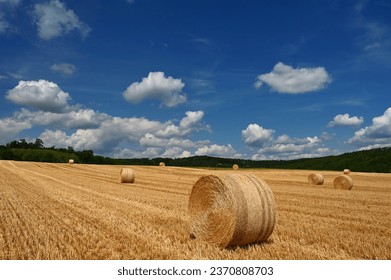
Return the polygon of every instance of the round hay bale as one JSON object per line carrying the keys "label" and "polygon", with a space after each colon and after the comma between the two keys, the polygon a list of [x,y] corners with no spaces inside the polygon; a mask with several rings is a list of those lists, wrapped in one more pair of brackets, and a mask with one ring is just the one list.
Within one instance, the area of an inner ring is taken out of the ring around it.
{"label": "round hay bale", "polygon": [[122,168],[120,172],[120,183],[134,183],[135,179],[135,173],[133,169],[129,168]]}
{"label": "round hay bale", "polygon": [[311,185],[322,185],[324,182],[324,178],[322,174],[318,173],[312,173],[308,175],[308,183]]}
{"label": "round hay bale", "polygon": [[275,225],[275,203],[273,194],[266,182],[250,174],[236,173],[217,176],[213,175],[203,176],[195,183],[192,189],[189,201],[189,209],[191,225],[190,232],[190,236],[202,240],[209,242],[223,248],[239,245],[243,245],[267,240],[272,233]]}
{"label": "round hay bale", "polygon": [[160,162],[159,165],[160,166],[165,166],[165,163],[164,162]]}
{"label": "round hay bale", "polygon": [[348,169],[344,169],[343,172],[343,174],[347,174],[346,175],[350,173],[350,170]]}
{"label": "round hay bale", "polygon": [[232,166],[233,170],[238,170],[239,168],[240,167],[236,164],[235,164]]}
{"label": "round hay bale", "polygon": [[352,178],[347,175],[341,175],[337,177],[336,177],[333,183],[334,184],[334,188],[340,189],[349,190],[353,187],[353,182]]}
{"label": "round hay bale", "polygon": [[74,164],[74,160],[73,159],[69,159],[68,163],[70,164]]}

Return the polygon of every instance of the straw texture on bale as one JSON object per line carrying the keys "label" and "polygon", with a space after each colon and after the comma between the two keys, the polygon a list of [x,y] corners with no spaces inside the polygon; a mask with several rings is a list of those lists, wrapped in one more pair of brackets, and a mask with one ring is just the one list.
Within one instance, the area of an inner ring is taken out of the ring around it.
{"label": "straw texture on bale", "polygon": [[191,224],[190,233],[191,236],[218,246],[224,248],[243,245],[267,240],[272,233],[275,225],[275,203],[273,194],[266,182],[250,174],[235,173],[218,176],[210,175],[201,177],[194,185],[191,192],[189,202],[189,211]]}
{"label": "straw texture on bale", "polygon": [[73,159],[69,159],[68,163],[70,164],[74,164],[74,160]]}
{"label": "straw texture on bale", "polygon": [[235,164],[232,166],[233,170],[238,170],[239,168],[240,167],[236,164]]}
{"label": "straw texture on bale", "polygon": [[322,174],[318,173],[310,173],[312,174],[308,175],[308,183],[311,185],[322,185],[324,182],[324,178]]}
{"label": "straw texture on bale", "polygon": [[120,183],[134,183],[135,179],[135,173],[133,169],[129,168],[122,168],[120,172]]}
{"label": "straw texture on bale", "polygon": [[336,177],[333,183],[335,188],[341,189],[348,190],[352,189],[353,185],[353,181],[352,178],[347,175],[341,175],[337,177]]}
{"label": "straw texture on bale", "polygon": [[160,162],[159,165],[160,166],[165,166],[165,163],[164,162]]}
{"label": "straw texture on bale", "polygon": [[348,169],[344,169],[343,172],[343,174],[349,174],[350,172],[350,170]]}

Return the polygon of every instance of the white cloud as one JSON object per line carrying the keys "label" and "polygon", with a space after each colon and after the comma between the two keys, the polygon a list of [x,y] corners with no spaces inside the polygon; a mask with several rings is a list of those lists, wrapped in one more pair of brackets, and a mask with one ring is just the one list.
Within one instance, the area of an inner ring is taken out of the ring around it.
{"label": "white cloud", "polygon": [[[210,144],[208,140],[200,141],[192,141],[188,136],[193,132],[201,130],[210,130],[209,126],[202,123],[204,111],[187,111],[182,119],[174,122],[170,120],[165,122],[156,121],[135,117],[129,118],[115,117],[86,108],[82,108],[80,104],[69,106],[70,95],[62,90],[57,84],[43,80],[38,81],[20,81],[16,87],[8,91],[6,98],[19,105],[32,107],[37,110],[32,111],[23,107],[15,112],[11,118],[0,119],[0,133],[7,136],[0,137],[0,141],[4,142],[16,138],[21,131],[37,126],[46,129],[38,137],[42,139],[46,146],[66,147],[71,146],[78,150],[93,150],[98,153],[109,155],[120,155],[129,154],[143,156],[168,156],[183,157],[191,155],[191,151]],[[138,150],[132,151],[127,147],[123,153],[119,147],[130,146],[138,146]]]}
{"label": "white cloud", "polygon": [[111,156],[114,158],[152,158],[159,157],[160,154],[161,156],[162,150],[163,149],[159,148],[151,147],[141,151],[136,149],[124,148],[117,148]]}
{"label": "white cloud", "polygon": [[48,112],[40,111],[34,111],[32,112],[23,108],[19,111],[15,112],[14,118],[20,121],[27,122],[33,125],[45,126],[64,129],[92,128],[98,128],[102,122],[111,117],[106,114],[96,112],[91,109],[79,109],[67,112],[59,113]]}
{"label": "white cloud", "polygon": [[32,126],[29,122],[25,121],[20,121],[16,119],[12,118],[3,118],[5,119],[0,119],[0,141],[1,143],[5,143],[12,140],[16,140],[15,139],[21,131],[32,128]]}
{"label": "white cloud", "polygon": [[[158,153],[154,156],[161,156],[165,153],[176,151],[176,158],[182,155],[186,150],[193,149],[206,145],[209,141],[199,141],[193,142],[192,140],[185,138],[180,133],[176,138],[172,135],[166,138],[154,136],[160,131],[164,131],[166,127],[170,126],[172,123],[171,121],[163,122],[153,121],[143,118],[126,118],[112,117],[106,115],[106,119],[96,128],[78,129],[73,133],[68,135],[62,130],[47,130],[38,137],[44,141],[45,145],[50,146],[54,145],[58,147],[64,147],[71,146],[78,150],[90,149],[100,153],[104,153],[108,154],[113,153],[117,156],[121,157],[125,154],[115,149],[121,144],[140,144],[139,148],[144,147],[151,152]],[[146,155],[139,151],[132,154],[135,155]]]}
{"label": "white cloud", "polygon": [[265,129],[257,124],[251,124],[244,130],[242,130],[242,136],[244,140],[245,144],[249,145],[250,146],[263,146],[265,142],[268,142],[272,140],[273,136],[274,130],[270,129]]}
{"label": "white cloud", "polygon": [[252,158],[254,160],[276,160],[281,159],[288,160],[293,159],[304,158],[319,157],[324,156],[330,153],[330,149],[320,146],[322,142],[321,139],[316,136],[312,137],[308,137],[299,139],[290,139],[291,142],[283,143],[279,143],[276,141],[270,142],[267,146],[260,148],[257,152]]}
{"label": "white cloud", "polygon": [[48,40],[66,34],[73,30],[78,30],[83,37],[87,36],[90,31],[91,30],[89,26],[79,20],[78,16],[74,12],[74,11],[66,8],[65,4],[57,0],[53,0],[48,3],[40,4],[36,4],[34,7],[34,14],[36,22],[38,29],[38,34],[41,39]]}
{"label": "white cloud", "polygon": [[[157,147],[180,145],[187,145],[188,141],[185,139],[177,139],[171,136],[167,139],[154,136],[160,131],[164,131],[164,129],[173,123],[169,121],[163,123],[158,121],[153,121],[143,118],[124,118],[107,116],[105,120],[100,123],[98,128],[79,129],[75,132],[65,137],[61,136],[62,139],[67,139],[67,144],[79,150],[90,149],[99,152],[112,152],[116,147],[122,143],[140,143],[143,145]],[[58,131],[47,130],[45,134],[41,136],[45,143],[49,140],[48,145],[59,145],[55,143],[59,143],[56,137],[59,133]]]}
{"label": "white cloud", "polygon": [[210,127],[201,123],[202,119],[204,115],[204,111],[187,111],[186,116],[180,121],[179,126],[171,123],[162,130],[158,131],[156,134],[156,136],[164,138],[181,136],[182,137],[187,135],[194,131],[205,130],[210,131]]}
{"label": "white cloud", "polygon": [[312,137],[298,138],[292,138],[285,134],[274,138],[273,135],[275,131],[272,129],[266,129],[257,124],[251,124],[244,130],[242,130],[242,135],[244,143],[253,149],[257,149],[257,152],[252,157],[253,160],[263,160],[286,159],[291,159],[307,157],[315,157],[325,155],[331,151],[327,148],[322,147],[322,139],[316,136]]}
{"label": "white cloud", "polygon": [[150,147],[179,147],[185,149],[193,149],[208,144],[209,141],[199,141],[195,142],[189,139],[180,138],[176,137],[166,138],[161,138],[156,136],[151,133],[146,133],[140,140],[139,142],[141,146]]}
{"label": "white cloud", "polygon": [[162,104],[168,107],[174,107],[182,103],[186,102],[187,98],[182,92],[182,90],[185,85],[180,79],[175,79],[171,77],[165,77],[165,74],[162,72],[150,72],[147,78],[143,78],[141,82],[136,82],[131,84],[123,93],[124,98],[128,101],[132,103],[138,103],[146,99],[153,99],[161,101]]}
{"label": "white cloud", "polygon": [[364,148],[370,148],[386,146],[391,146],[391,107],[389,107],[382,116],[377,117],[373,118],[372,123],[370,126],[361,129],[355,132],[354,137],[350,138],[348,142]]}
{"label": "white cloud", "polygon": [[311,92],[320,90],[324,88],[327,84],[331,82],[331,77],[327,72],[324,67],[310,68],[297,68],[295,69],[292,67],[279,62],[274,67],[272,72],[266,74],[262,74],[257,77],[257,81],[255,83],[255,87],[259,88],[265,83],[270,86],[272,90],[276,91],[280,93],[297,94]]}
{"label": "white cloud", "polygon": [[65,63],[61,63],[59,64],[54,64],[49,68],[54,72],[56,72],[61,74],[64,76],[72,76],[76,71],[77,70],[75,66],[71,64]]}
{"label": "white cloud", "polygon": [[197,125],[203,117],[204,116],[204,112],[202,111],[187,111],[186,113],[186,117],[181,120],[180,123],[180,127],[184,129],[188,129],[193,127]]}
{"label": "white cloud", "polygon": [[6,97],[9,100],[19,105],[26,106],[30,106],[36,109],[44,111],[55,112],[64,112],[69,110],[70,108],[68,101],[70,98],[69,94],[61,90],[61,88],[55,83],[44,80],[37,81],[20,81],[16,87],[8,91]]}
{"label": "white cloud", "polygon": [[226,145],[221,145],[214,144],[210,145],[206,145],[201,147],[196,150],[195,155],[206,155],[222,157],[230,157],[235,156],[236,152],[232,146],[230,144]]}
{"label": "white cloud", "polygon": [[364,121],[363,117],[359,117],[355,116],[350,117],[350,115],[346,113],[347,114],[339,114],[334,117],[333,121],[331,121],[328,123],[328,127],[345,126],[357,126],[361,125]]}
{"label": "white cloud", "polygon": [[87,108],[83,108],[80,104],[70,106],[67,101],[72,97],[67,93],[63,92],[57,84],[43,80],[37,81],[22,81],[13,89],[9,90],[6,97],[17,104],[30,106],[38,110],[22,108],[14,113],[12,117],[0,119],[0,142],[6,142],[17,138],[21,131],[35,127],[45,130],[36,137],[43,140],[46,146],[66,147],[71,146],[76,150],[92,150],[98,154],[117,157],[188,157],[195,153],[200,154],[208,154],[222,156],[229,156],[234,155],[235,151],[231,145],[223,146],[211,144],[209,140],[203,140],[193,141],[189,136],[194,132],[202,130],[210,130],[210,127],[202,122],[204,111],[187,111],[181,120],[155,121],[137,117],[116,117]]}

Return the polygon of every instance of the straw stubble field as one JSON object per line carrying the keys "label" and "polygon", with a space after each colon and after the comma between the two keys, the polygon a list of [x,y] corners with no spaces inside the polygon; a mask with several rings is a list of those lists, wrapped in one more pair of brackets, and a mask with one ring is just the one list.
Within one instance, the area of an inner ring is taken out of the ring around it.
{"label": "straw stubble field", "polygon": [[[284,170],[242,169],[237,171],[197,169],[172,167],[132,166],[137,176],[134,184],[120,184],[118,175],[122,166],[36,163],[5,161],[0,161],[0,259],[212,259],[391,259],[391,174],[351,173],[354,183],[351,191],[334,189],[333,181],[341,172],[323,172],[325,183],[320,186],[310,186],[306,178],[311,171]],[[189,197],[193,184],[203,175],[215,174],[220,175],[229,172],[246,172],[266,181],[273,192],[276,204],[276,223],[274,231],[267,242],[228,249],[222,249],[196,239],[189,239],[190,218],[188,212]]]}

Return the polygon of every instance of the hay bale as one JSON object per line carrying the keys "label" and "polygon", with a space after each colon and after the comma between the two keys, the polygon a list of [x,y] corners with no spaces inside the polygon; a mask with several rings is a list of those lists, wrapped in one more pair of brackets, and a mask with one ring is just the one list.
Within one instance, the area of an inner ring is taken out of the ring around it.
{"label": "hay bale", "polygon": [[233,170],[238,170],[239,168],[240,167],[236,164],[235,164],[232,166]]}
{"label": "hay bale", "polygon": [[211,175],[201,177],[194,185],[192,189],[189,201],[189,209],[191,225],[190,232],[190,236],[215,244],[222,248],[253,243],[261,241],[266,241],[273,231],[275,223],[275,203],[273,194],[266,182],[250,174],[238,173],[233,173],[219,176]]}
{"label": "hay bale", "polygon": [[133,169],[129,168],[122,168],[120,172],[120,183],[134,183],[135,179],[135,173]]}
{"label": "hay bale", "polygon": [[160,166],[165,166],[165,163],[164,162],[160,162],[159,165]]}
{"label": "hay bale", "polygon": [[324,178],[322,174],[318,173],[312,173],[308,175],[308,183],[311,185],[322,185],[324,182]]}
{"label": "hay bale", "polygon": [[334,188],[348,190],[352,189],[353,185],[353,181],[352,178],[347,175],[341,175],[337,177],[336,177],[333,183],[334,184]]}
{"label": "hay bale", "polygon": [[343,174],[347,174],[346,175],[350,173],[350,170],[348,169],[344,169],[343,172]]}
{"label": "hay bale", "polygon": [[73,159],[69,159],[68,163],[70,164],[74,164],[74,160]]}

